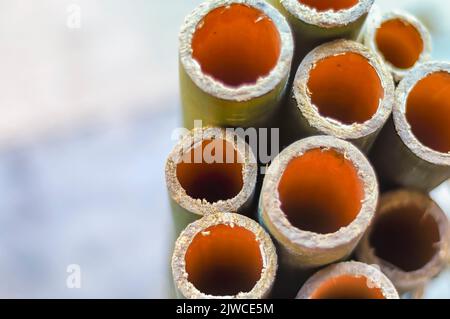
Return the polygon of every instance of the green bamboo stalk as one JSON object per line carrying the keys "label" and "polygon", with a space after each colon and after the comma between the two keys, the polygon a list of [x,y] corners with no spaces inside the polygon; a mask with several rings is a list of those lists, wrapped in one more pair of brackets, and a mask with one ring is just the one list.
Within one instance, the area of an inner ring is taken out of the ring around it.
{"label": "green bamboo stalk", "polygon": [[[393,116],[381,133],[373,148],[371,159],[377,171],[380,181],[385,188],[400,187],[412,188],[428,192],[440,185],[450,177],[450,153],[445,153],[434,150],[423,144],[415,136],[407,119],[406,114],[409,95],[418,82],[430,75],[439,72],[450,73],[450,63],[428,62],[416,68],[406,75],[397,88]],[[442,91],[430,96],[430,101],[443,96]],[[424,123],[424,126],[430,129],[434,127],[434,123]],[[434,138],[449,139],[445,134]],[[441,103],[446,103],[445,96]],[[429,112],[437,112],[431,108]]]}
{"label": "green bamboo stalk", "polygon": [[[180,33],[179,65],[180,89],[182,107],[183,123],[186,128],[192,128],[195,120],[202,120],[204,126],[234,127],[268,127],[286,92],[287,84],[290,72],[294,48],[292,32],[284,17],[275,9],[262,0],[211,0],[202,4],[187,17]],[[244,84],[234,87],[228,85],[208,74],[204,73],[200,64],[193,57],[192,39],[198,27],[203,27],[202,21],[212,10],[235,4],[243,4],[259,10],[272,21],[279,33],[280,43],[280,52],[277,64],[268,75],[261,77],[254,83]]]}

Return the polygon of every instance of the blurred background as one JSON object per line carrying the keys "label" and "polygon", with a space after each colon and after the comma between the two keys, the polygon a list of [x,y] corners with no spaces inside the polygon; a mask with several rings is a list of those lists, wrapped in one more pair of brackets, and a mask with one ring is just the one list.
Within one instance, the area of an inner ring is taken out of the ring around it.
{"label": "blurred background", "polygon": [[[178,30],[184,18],[201,0],[135,0],[131,1],[107,0],[0,0],[0,298],[164,298],[172,296],[169,257],[172,247],[171,223],[164,178],[164,162],[174,143],[171,137],[173,129],[179,126],[178,69]],[[450,61],[450,0],[375,0],[383,9],[402,8],[414,13],[426,23],[433,35],[433,59]],[[450,298],[450,271],[446,271],[428,286],[425,297]],[[450,182],[433,192],[433,196],[450,215]],[[67,285],[69,265],[78,265],[81,270],[81,289],[70,289]]]}

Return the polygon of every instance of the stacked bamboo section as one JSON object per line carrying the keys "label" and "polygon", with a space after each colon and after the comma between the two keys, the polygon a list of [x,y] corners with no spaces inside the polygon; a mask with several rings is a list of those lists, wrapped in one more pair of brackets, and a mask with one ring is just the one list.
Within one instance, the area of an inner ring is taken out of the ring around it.
{"label": "stacked bamboo section", "polygon": [[282,15],[274,8],[263,1],[239,1],[218,0],[204,2],[186,18],[180,34],[180,85],[184,124],[186,128],[192,128],[195,120],[202,120],[204,125],[232,127],[264,127],[268,124],[278,108],[286,91],[294,50],[293,36],[290,27]]}
{"label": "stacked bamboo section", "polygon": [[[449,265],[450,230],[448,217],[427,193],[450,177],[450,63],[431,61],[431,36],[423,24],[407,12],[370,12],[375,0],[208,0],[186,18],[180,33],[180,82],[184,126],[188,129],[168,157],[165,171],[177,238],[172,259],[172,273],[179,298],[286,298],[311,299],[397,299],[402,296],[422,297],[428,282]],[[258,156],[257,148],[271,144],[259,133],[256,145],[246,133],[261,127],[277,127],[281,132],[281,151],[266,164]]]}

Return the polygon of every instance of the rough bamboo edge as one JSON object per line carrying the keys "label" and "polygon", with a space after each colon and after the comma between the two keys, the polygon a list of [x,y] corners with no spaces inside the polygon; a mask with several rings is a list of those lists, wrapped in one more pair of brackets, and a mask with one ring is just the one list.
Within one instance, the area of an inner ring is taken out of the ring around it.
{"label": "rough bamboo edge", "polygon": [[[192,215],[197,218],[211,213],[223,211],[234,212],[241,212],[247,208],[251,203],[255,191],[257,176],[257,164],[256,159],[249,145],[238,135],[229,130],[218,128],[207,127],[193,129],[180,140],[174,148],[167,159],[165,171],[166,182],[169,194],[173,202],[177,205],[181,207],[185,214]],[[242,162],[243,189],[233,198],[228,200],[222,200],[214,203],[210,203],[204,199],[195,199],[189,196],[178,181],[176,170],[185,152],[189,152],[196,147],[202,144],[203,140],[211,140],[214,139],[221,139],[229,143],[234,146]]]}
{"label": "rough bamboo edge", "polygon": [[[384,194],[381,198],[375,221],[364,236],[356,253],[359,260],[366,263],[378,265],[383,273],[391,280],[400,292],[409,292],[422,287],[431,279],[442,271],[448,262],[450,231],[448,218],[439,206],[428,196],[416,191],[403,189]],[[370,236],[376,224],[376,219],[384,214],[388,214],[391,210],[404,205],[416,205],[424,210],[426,214],[432,216],[438,225],[440,238],[439,247],[438,251],[433,257],[425,266],[418,270],[410,272],[405,272],[394,265],[380,258],[375,254],[375,250],[370,244]]]}
{"label": "rough bamboo edge", "polygon": [[[182,66],[190,78],[198,88],[206,93],[219,99],[240,102],[245,102],[263,96],[272,91],[289,75],[293,54],[293,38],[291,30],[284,17],[274,8],[263,0],[208,0],[196,8],[191,14],[187,16],[180,32],[179,39],[180,40],[179,53]],[[192,56],[192,40],[197,27],[203,18],[214,9],[233,4],[244,4],[255,8],[261,11],[269,17],[276,27],[280,35],[281,43],[281,52],[277,63],[274,69],[267,76],[259,78],[255,84],[246,85],[242,85],[236,88],[228,86],[208,75],[203,72],[199,64]]]}
{"label": "rough bamboo edge", "polygon": [[[276,240],[280,247],[279,253],[281,262],[292,268],[301,269],[308,269],[338,261],[350,255],[374,217],[378,198],[378,185],[375,173],[367,159],[356,147],[349,143],[330,136],[316,136],[301,140],[293,144],[280,153],[269,168],[263,183],[259,207],[259,217],[261,222]],[[302,155],[309,150],[318,148],[333,149],[342,154],[353,163],[363,184],[364,192],[364,198],[360,212],[352,223],[334,233],[326,234],[319,234],[298,229],[291,224],[282,210],[278,190],[278,186],[286,167],[291,160]]]}
{"label": "rough bamboo edge", "polygon": [[[189,225],[182,233],[176,242],[172,260],[172,269],[175,286],[182,297],[189,299],[258,299],[267,298],[270,293],[275,279],[277,268],[277,257],[275,248],[270,237],[258,223],[247,217],[238,214],[224,213],[216,213],[205,217]],[[211,226],[226,224],[231,226],[236,225],[245,228],[253,233],[260,244],[261,253],[263,260],[263,268],[260,280],[256,284],[250,292],[243,292],[233,296],[213,296],[205,294],[198,290],[188,279],[188,275],[185,269],[185,256],[188,248],[195,236]]]}
{"label": "rough bamboo edge", "polygon": [[[319,134],[324,134],[329,135],[352,142],[366,152],[369,150],[391,113],[394,102],[395,88],[392,77],[378,56],[361,44],[354,41],[346,40],[338,40],[319,46],[308,54],[299,67],[294,81],[293,90],[294,97],[292,101],[297,112],[297,117],[299,120],[299,129],[308,135]],[[367,59],[372,67],[376,70],[384,90],[384,98],[380,101],[378,109],[375,115],[369,120],[364,123],[354,123],[350,125],[346,125],[336,120],[322,116],[319,112],[318,108],[312,103],[308,87],[308,83],[311,70],[314,68],[317,62],[331,56],[337,56],[349,52],[356,53]]]}
{"label": "rough bamboo edge", "polygon": [[397,87],[396,101],[393,112],[395,125],[398,133],[405,145],[418,157],[430,163],[437,165],[448,166],[450,170],[450,153],[441,153],[424,146],[414,135],[406,118],[406,109],[407,99],[409,95],[418,82],[431,74],[438,72],[446,72],[450,74],[450,63],[446,62],[428,62],[412,70]]}
{"label": "rough bamboo edge", "polygon": [[[423,23],[414,16],[404,11],[395,10],[382,14],[379,12],[375,12],[371,14],[367,22],[364,34],[364,44],[370,48],[374,52],[383,60],[389,70],[393,75],[395,81],[397,82],[401,81],[410,70],[417,66],[426,62],[430,59],[432,50],[432,42],[430,33]],[[380,52],[376,43],[376,37],[377,31],[384,22],[397,19],[401,20],[413,26],[419,33],[423,41],[424,47],[419,59],[413,67],[406,69],[402,69],[398,68],[383,58],[383,54]]]}
{"label": "rough bamboo edge", "polygon": [[410,71],[400,83],[396,92],[396,97],[393,114],[393,118],[388,123],[375,144],[371,158],[376,168],[382,183],[389,187],[391,186],[413,188],[427,192],[432,190],[450,177],[450,153],[441,153],[427,147],[418,140],[413,133],[406,117],[406,109],[407,99],[411,91],[420,80],[433,73],[438,72],[446,72],[450,73],[450,63],[446,62],[428,62]]}
{"label": "rough bamboo edge", "polygon": [[310,299],[317,289],[319,289],[322,284],[333,278],[345,275],[360,277],[364,277],[368,279],[368,284],[374,285],[382,291],[383,296],[387,299],[399,299],[399,296],[394,286],[391,282],[381,271],[376,268],[366,264],[352,261],[353,262],[345,262],[332,265],[318,272],[314,275],[306,282],[297,295],[297,299]]}
{"label": "rough bamboo edge", "polygon": [[355,22],[369,12],[375,0],[359,0],[358,4],[350,8],[337,11],[333,10],[319,11],[306,5],[301,3],[297,0],[278,0],[291,15],[308,24],[328,29],[346,26]]}

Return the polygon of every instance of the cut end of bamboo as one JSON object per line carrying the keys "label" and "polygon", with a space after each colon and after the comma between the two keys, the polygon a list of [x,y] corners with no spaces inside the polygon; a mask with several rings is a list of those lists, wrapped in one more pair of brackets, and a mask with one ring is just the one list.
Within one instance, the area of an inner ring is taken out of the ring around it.
{"label": "cut end of bamboo", "polygon": [[396,129],[404,144],[418,157],[423,160],[433,164],[450,168],[450,127],[448,124],[448,118],[450,118],[450,63],[429,62],[419,66],[413,70],[402,80],[397,90],[396,103],[394,109],[394,120]]}
{"label": "cut end of bamboo", "polygon": [[[362,184],[353,163],[346,159],[344,155],[333,149],[329,150],[317,148],[306,151],[303,155],[292,160],[287,166],[281,178],[278,189],[282,209],[293,226],[299,229],[320,234],[336,233],[340,228],[348,226],[354,220],[361,209],[362,203],[364,197]],[[330,175],[331,171],[336,174]]]}
{"label": "cut end of bamboo", "polygon": [[355,6],[359,3],[359,0],[337,0],[339,1],[333,0],[298,0],[300,3],[316,10],[319,12],[332,10],[333,11],[337,11],[349,9]]}
{"label": "cut end of bamboo", "polygon": [[359,259],[364,262],[378,265],[383,272],[387,275],[401,292],[408,292],[421,287],[429,280],[435,276],[445,267],[448,255],[449,225],[447,216],[430,197],[419,192],[407,190],[400,190],[385,194],[381,198],[375,221],[363,239],[357,253]]}
{"label": "cut end of bamboo", "polygon": [[340,260],[350,254],[368,227],[374,215],[378,196],[378,186],[374,171],[365,157],[356,147],[349,143],[329,136],[317,136],[302,140],[290,146],[281,153],[269,168],[265,178],[260,201],[260,217],[265,226],[285,250],[289,252],[288,263],[297,268],[309,268],[323,265]]}
{"label": "cut end of bamboo", "polygon": [[275,9],[262,0],[216,0],[203,3],[187,17],[180,33],[180,57],[182,64],[192,81],[203,91],[217,98],[232,101],[246,101],[260,97],[272,91],[289,75],[293,54],[293,37],[289,26],[283,16]]}
{"label": "cut end of bamboo", "polygon": [[431,52],[431,37],[429,32],[425,26],[417,19],[408,13],[395,11],[387,13],[383,15],[374,15],[367,25],[365,36],[365,44],[380,55],[384,60],[392,73],[396,81],[400,81],[406,74],[410,70],[417,65],[425,62],[429,59]]}
{"label": "cut end of bamboo", "polygon": [[201,216],[219,211],[242,212],[250,201],[255,191],[257,174],[257,164],[253,153],[249,146],[238,136],[230,131],[217,128],[204,128],[193,130],[181,139],[169,156],[166,165],[166,180],[170,196],[174,202],[191,213]]}
{"label": "cut end of bamboo", "polygon": [[190,299],[207,298],[222,298],[259,299],[268,297],[274,283],[277,267],[277,258],[275,248],[269,236],[258,223],[242,215],[225,213],[217,213],[205,217],[189,225],[177,240],[172,260],[172,270],[176,287],[183,297]]}
{"label": "cut end of bamboo", "polygon": [[297,299],[399,299],[399,296],[395,288],[388,278],[380,271],[376,268],[359,262],[346,262],[330,266],[322,270],[317,273],[307,281],[298,294]]}
{"label": "cut end of bamboo", "polygon": [[384,125],[391,113],[394,101],[394,84],[390,74],[378,57],[365,47],[357,42],[346,40],[338,40],[320,46],[311,52],[302,62],[297,72],[293,88],[295,100],[302,116],[313,131],[347,140],[356,140],[371,137],[375,138],[376,134]]}
{"label": "cut end of bamboo", "polygon": [[356,21],[362,17],[368,14],[375,0],[279,0],[286,10],[292,15],[298,19],[310,25],[318,26],[322,28],[335,28],[344,27]]}

